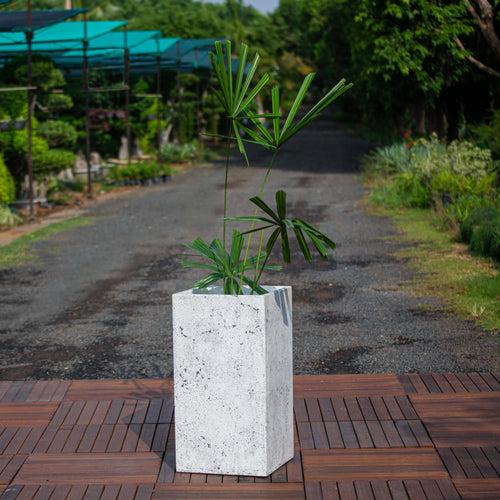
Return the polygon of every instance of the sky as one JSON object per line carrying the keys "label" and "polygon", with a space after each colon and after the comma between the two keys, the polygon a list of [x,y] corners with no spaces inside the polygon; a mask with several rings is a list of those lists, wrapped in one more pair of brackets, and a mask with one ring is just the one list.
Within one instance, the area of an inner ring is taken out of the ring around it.
{"label": "sky", "polygon": [[[263,12],[270,12],[274,10],[279,4],[279,0],[245,0],[245,4],[251,5]],[[208,1],[213,1],[220,4],[223,0],[205,0]]]}

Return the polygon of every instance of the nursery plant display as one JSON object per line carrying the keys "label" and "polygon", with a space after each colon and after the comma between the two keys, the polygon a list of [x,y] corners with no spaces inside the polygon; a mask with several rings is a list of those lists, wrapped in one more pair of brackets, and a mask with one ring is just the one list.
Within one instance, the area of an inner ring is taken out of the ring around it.
{"label": "nursery plant display", "polygon": [[[258,53],[247,66],[249,47],[241,43],[239,58],[234,73],[230,40],[224,44],[217,42],[211,59],[218,86],[215,93],[227,116],[227,134],[223,136],[228,145],[224,181],[222,236],[207,243],[199,237],[187,246],[194,255],[183,263],[185,267],[208,271],[207,275],[194,284],[193,289],[173,295],[174,363],[176,422],[176,465],[178,471],[226,474],[266,476],[293,457],[292,318],[292,293],[290,287],[262,285],[263,271],[279,271],[282,267],[268,263],[274,249],[279,247],[284,266],[291,261],[290,237],[294,236],[304,259],[310,262],[314,250],[325,259],[336,244],[316,227],[287,213],[286,193],[283,189],[275,193],[276,207],[272,208],[263,199],[265,188],[280,148],[291,138],[315,119],[351,86],[342,79],[300,119],[297,115],[315,75],[307,75],[286,117],[282,116],[277,84],[271,90],[271,113],[256,113],[256,99],[268,85],[271,77],[266,72],[253,84],[259,65]],[[240,154],[249,162],[244,143],[254,143],[272,152],[272,158],[257,195],[249,199],[255,209],[253,215],[229,216],[227,203],[230,172],[230,144],[236,142]],[[244,230],[233,229],[230,241],[228,225],[235,222],[249,224]],[[250,255],[253,234],[258,236],[257,255]]]}

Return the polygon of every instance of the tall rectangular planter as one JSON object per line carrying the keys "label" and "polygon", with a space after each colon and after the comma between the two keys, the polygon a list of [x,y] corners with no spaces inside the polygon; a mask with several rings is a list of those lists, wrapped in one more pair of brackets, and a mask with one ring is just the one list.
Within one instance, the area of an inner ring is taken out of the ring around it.
{"label": "tall rectangular planter", "polygon": [[176,470],[181,472],[267,476],[293,457],[293,372],[292,349],[292,296],[290,287],[266,287],[270,293],[263,295],[226,296],[221,294],[220,286],[200,291],[190,290],[173,295],[173,326]]}

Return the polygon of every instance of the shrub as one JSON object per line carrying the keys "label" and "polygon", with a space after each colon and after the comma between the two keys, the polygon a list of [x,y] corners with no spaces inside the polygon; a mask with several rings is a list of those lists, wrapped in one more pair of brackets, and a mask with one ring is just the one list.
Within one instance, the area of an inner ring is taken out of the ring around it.
{"label": "shrub", "polygon": [[496,177],[495,173],[488,174],[482,177],[478,177],[470,175],[464,175],[453,172],[449,170],[444,170],[433,175],[430,180],[430,187],[432,192],[442,194],[447,194],[451,195],[453,199],[457,199],[460,195],[467,195],[488,196],[493,194],[496,181]]}
{"label": "shrub", "polygon": [[77,132],[74,126],[64,121],[56,120],[49,120],[38,125],[38,134],[47,141],[50,147],[74,148],[77,140]]}
{"label": "shrub", "polygon": [[475,210],[463,221],[460,228],[463,241],[469,243],[470,247],[473,252],[500,260],[500,210],[493,207],[484,207]]}
{"label": "shrub", "polygon": [[36,176],[44,176],[50,174],[54,174],[67,169],[72,168],[75,162],[76,156],[74,153],[61,149],[51,149],[41,156],[34,157],[33,161],[34,165],[34,171]]}
{"label": "shrub", "polygon": [[15,198],[16,193],[14,180],[12,176],[6,166],[2,156],[0,156],[0,205],[7,205],[13,202]]}
{"label": "shrub", "polygon": [[370,197],[371,201],[378,204],[382,204],[393,208],[402,206],[407,207],[422,208],[426,208],[430,206],[432,201],[431,191],[423,184],[418,177],[413,174],[405,173],[396,176],[384,184],[375,187]]}
{"label": "shrub", "polygon": [[410,162],[410,150],[404,142],[380,148],[378,148],[366,155],[363,160],[363,168],[365,172],[387,175],[403,172],[409,170]]}
{"label": "shrub", "polygon": [[186,144],[180,145],[169,143],[163,146],[161,150],[160,154],[162,161],[169,162],[180,163],[193,161],[199,157],[201,153],[201,149],[200,145],[197,141],[193,141]]}
{"label": "shrub", "polygon": [[489,122],[475,127],[471,131],[479,143],[490,149],[494,157],[500,158],[500,108],[493,113],[493,114]]}
{"label": "shrub", "polygon": [[468,194],[457,198],[453,203],[446,207],[446,211],[451,218],[451,219],[461,223],[470,216],[473,211],[479,208],[494,207],[494,201],[486,197],[473,194]]}
{"label": "shrub", "polygon": [[15,226],[21,223],[22,219],[18,215],[13,213],[9,208],[4,206],[0,206],[0,229],[7,229]]}

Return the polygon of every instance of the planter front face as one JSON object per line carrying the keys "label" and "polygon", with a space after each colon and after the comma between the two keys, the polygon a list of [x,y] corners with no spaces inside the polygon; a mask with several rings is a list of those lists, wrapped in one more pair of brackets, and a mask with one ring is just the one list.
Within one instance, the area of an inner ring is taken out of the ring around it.
{"label": "planter front face", "polygon": [[266,287],[270,292],[265,295],[224,296],[218,293],[218,287],[202,293],[191,290],[173,295],[173,312],[176,468],[181,472],[267,476],[293,457],[293,377],[292,354],[292,300],[290,287]]}

